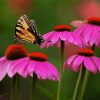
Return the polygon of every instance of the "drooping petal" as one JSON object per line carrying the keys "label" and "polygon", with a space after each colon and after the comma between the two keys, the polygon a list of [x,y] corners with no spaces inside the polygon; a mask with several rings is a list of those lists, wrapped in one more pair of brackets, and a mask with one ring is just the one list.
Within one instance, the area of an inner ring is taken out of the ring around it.
{"label": "drooping petal", "polygon": [[76,35],[80,35],[81,36],[86,28],[87,26],[87,24],[83,24],[81,25],[77,28],[74,30],[74,34]]}
{"label": "drooping petal", "polygon": [[5,58],[7,57],[1,57],[0,59],[0,63],[8,59]]}
{"label": "drooping petal", "polygon": [[81,36],[77,35],[76,36],[73,32],[72,36],[73,34],[73,39],[72,43],[79,46],[80,48],[81,46],[81,48],[85,46],[84,44],[85,44],[83,41]]}
{"label": "drooping petal", "polygon": [[94,55],[92,58],[95,63],[97,67],[99,72],[100,72],[100,58],[95,57]]}
{"label": "drooping petal", "polygon": [[8,66],[9,62],[10,61],[6,60],[2,62],[0,62],[0,81],[5,77],[9,68]]}
{"label": "drooping petal", "polygon": [[86,57],[84,61],[84,64],[87,70],[91,71],[89,72],[97,73],[97,69],[94,63],[91,59],[90,57]]}
{"label": "drooping petal", "polygon": [[95,44],[98,48],[100,45],[100,27],[96,27],[95,32],[96,41],[95,39]]}
{"label": "drooping petal", "polygon": [[48,79],[56,80],[60,80],[60,77],[58,72],[55,66],[52,64],[48,62],[45,62],[45,66],[47,67],[48,71],[50,74],[49,73],[50,77],[50,79],[48,76]]}
{"label": "drooping petal", "polygon": [[59,32],[60,35],[59,36],[61,40],[65,41],[66,40],[66,36],[67,32],[63,31],[65,32]]}
{"label": "drooping petal", "polygon": [[[30,60],[27,58],[23,58],[23,61],[17,64],[17,66],[14,70],[17,70],[17,73],[21,75],[21,76],[25,78],[26,77],[30,74],[29,73],[27,69],[27,67],[29,63]],[[16,68],[17,68],[18,69],[16,69]]]}
{"label": "drooping petal", "polygon": [[[72,67],[70,66],[71,64],[78,55],[74,55],[72,56],[65,61],[64,64],[63,70],[68,67]],[[67,65],[68,65],[68,66],[67,67]]]}
{"label": "drooping petal", "polygon": [[15,60],[10,62],[9,65],[8,75],[9,77],[13,77],[16,73],[20,73],[19,70],[21,68],[24,66],[24,62],[25,63],[27,58],[20,58],[22,59]]}
{"label": "drooping petal", "polygon": [[92,45],[94,44],[96,39],[96,35],[95,31],[96,33],[96,28],[92,26],[92,32],[90,36],[89,42],[90,46],[94,46]]}
{"label": "drooping petal", "polygon": [[52,36],[54,32],[52,31],[53,32],[49,32],[43,35],[43,37],[46,41],[49,37],[50,39],[50,36]]}
{"label": "drooping petal", "polygon": [[74,66],[78,66],[83,63],[83,62],[85,58],[84,56],[80,56],[76,57],[76,58],[73,63]]}
{"label": "drooping petal", "polygon": [[43,68],[44,65],[43,65],[39,62],[36,63],[35,74],[39,76],[40,79],[46,79],[46,74],[44,69]]}
{"label": "drooping petal", "polygon": [[69,66],[78,55],[74,55],[72,56],[65,61],[65,64],[67,62]]}
{"label": "drooping petal", "polygon": [[60,36],[59,32],[55,32],[52,36],[51,39],[52,43],[56,43],[58,40]]}
{"label": "drooping petal", "polygon": [[90,25],[88,25],[86,31],[85,29],[83,34],[84,40],[84,41],[87,45],[88,44],[92,30],[92,26]]}
{"label": "drooping petal", "polygon": [[72,33],[70,32],[65,32],[67,33],[66,36],[66,41],[69,41],[67,42],[72,43],[73,39]]}
{"label": "drooping petal", "polygon": [[37,66],[36,61],[32,60],[31,59],[27,68],[28,72],[30,73],[34,73],[35,69]]}

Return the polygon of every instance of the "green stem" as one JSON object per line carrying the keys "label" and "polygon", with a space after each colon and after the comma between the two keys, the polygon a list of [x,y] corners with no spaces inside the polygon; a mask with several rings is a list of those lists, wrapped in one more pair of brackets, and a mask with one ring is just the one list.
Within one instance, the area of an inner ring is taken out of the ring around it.
{"label": "green stem", "polygon": [[31,95],[31,100],[34,100],[34,96],[33,96],[35,88],[37,77],[38,76],[34,73],[32,78],[32,82]]}
{"label": "green stem", "polygon": [[81,67],[78,77],[75,88],[73,96],[73,99],[71,100],[77,100],[77,96],[80,83],[82,76],[82,69]]}
{"label": "green stem", "polygon": [[85,69],[84,64],[82,64],[79,74],[77,80],[74,92],[73,97],[73,99],[71,100],[78,100],[78,99],[80,95],[82,86],[85,73]]}
{"label": "green stem", "polygon": [[17,100],[21,100],[20,91],[20,76],[18,75],[16,75],[16,92]]}
{"label": "green stem", "polygon": [[[79,94],[79,100],[83,100],[83,98],[85,91],[88,79],[89,75],[89,71],[85,70],[84,80],[81,88],[81,91],[79,91],[80,96]],[[90,48],[94,51],[95,49],[95,44],[93,44],[94,45]],[[86,67],[84,66],[83,66],[84,68]]]}
{"label": "green stem", "polygon": [[64,41],[61,41],[61,59],[60,70],[60,74],[61,78],[59,82],[58,83],[57,98],[56,100],[60,100],[60,94],[62,81],[62,70],[64,59]]}
{"label": "green stem", "polygon": [[11,81],[11,89],[10,100],[14,100],[15,94],[15,88],[16,78],[14,76],[13,79]]}
{"label": "green stem", "polygon": [[89,71],[86,70],[86,71],[83,84],[81,93],[80,98],[79,100],[83,100],[83,98],[85,91],[88,79],[89,75]]}

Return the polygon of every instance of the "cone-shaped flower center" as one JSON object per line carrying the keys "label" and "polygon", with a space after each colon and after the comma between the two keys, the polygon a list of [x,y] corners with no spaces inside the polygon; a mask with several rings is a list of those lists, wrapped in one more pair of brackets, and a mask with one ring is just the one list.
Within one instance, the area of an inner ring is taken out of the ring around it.
{"label": "cone-shaped flower center", "polygon": [[71,30],[71,26],[65,25],[58,25],[54,27],[54,30],[57,31],[70,31]]}
{"label": "cone-shaped flower center", "polygon": [[79,55],[86,56],[93,56],[94,52],[90,49],[80,49],[78,52]]}
{"label": "cone-shaped flower center", "polygon": [[100,25],[100,18],[98,17],[90,17],[92,18],[88,18],[87,20],[89,24]]}
{"label": "cone-shaped flower center", "polygon": [[48,58],[45,54],[38,52],[34,52],[29,54],[30,59],[40,61],[47,61],[48,59]]}
{"label": "cone-shaped flower center", "polygon": [[5,56],[8,58],[6,59],[12,60],[16,60],[27,56],[28,53],[27,50],[24,48],[25,47],[19,44],[15,44],[8,46],[8,48],[6,49]]}

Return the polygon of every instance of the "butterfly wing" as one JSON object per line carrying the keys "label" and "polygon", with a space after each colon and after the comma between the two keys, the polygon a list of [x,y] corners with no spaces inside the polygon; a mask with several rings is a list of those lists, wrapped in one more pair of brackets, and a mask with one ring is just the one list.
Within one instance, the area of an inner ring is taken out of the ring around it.
{"label": "butterfly wing", "polygon": [[24,15],[20,17],[17,23],[16,28],[15,39],[19,41],[20,42],[30,42],[36,44],[34,43],[41,45],[41,42],[42,44],[44,40],[42,36],[37,32],[37,28],[34,20],[29,20],[26,15]]}
{"label": "butterfly wing", "polygon": [[15,37],[18,41],[21,40],[19,41],[25,42],[29,42],[34,43],[36,39],[36,38],[33,34],[33,30],[31,29],[31,25],[30,20],[26,17],[28,16],[24,15],[20,17],[16,25],[16,29],[14,30],[16,30]]}

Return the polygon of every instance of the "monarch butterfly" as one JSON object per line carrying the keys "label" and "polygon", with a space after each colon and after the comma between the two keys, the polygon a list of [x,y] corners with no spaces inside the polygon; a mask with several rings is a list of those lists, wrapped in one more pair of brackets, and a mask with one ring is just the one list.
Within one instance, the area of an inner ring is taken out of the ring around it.
{"label": "monarch butterfly", "polygon": [[37,28],[34,20],[27,19],[29,18],[25,15],[23,15],[18,19],[15,30],[15,34],[14,39],[22,43],[23,42],[27,42],[36,44],[41,45],[44,41],[43,37],[40,35],[41,34],[37,32]]}

